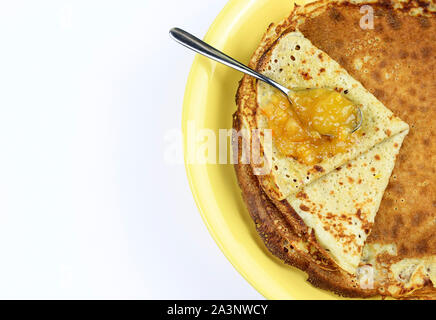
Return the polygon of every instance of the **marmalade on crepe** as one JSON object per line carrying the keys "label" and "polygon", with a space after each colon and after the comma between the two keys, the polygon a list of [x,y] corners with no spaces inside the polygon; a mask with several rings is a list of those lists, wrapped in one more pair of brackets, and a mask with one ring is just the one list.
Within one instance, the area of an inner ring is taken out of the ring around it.
{"label": "marmalade on crepe", "polygon": [[322,159],[346,151],[355,141],[354,135],[350,134],[357,124],[356,106],[349,100],[341,94],[334,90],[318,88],[295,91],[292,98],[293,102],[293,107],[287,97],[277,91],[271,98],[270,103],[261,109],[262,113],[267,117],[268,126],[272,131],[273,139],[278,150],[283,154],[309,165],[316,164],[322,161]]}

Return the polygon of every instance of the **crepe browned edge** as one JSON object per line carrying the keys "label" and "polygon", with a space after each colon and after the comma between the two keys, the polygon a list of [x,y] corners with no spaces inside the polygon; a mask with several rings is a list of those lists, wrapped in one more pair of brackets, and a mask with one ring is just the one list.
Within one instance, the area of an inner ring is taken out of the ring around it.
{"label": "crepe browned edge", "polygon": [[[352,4],[345,2],[320,1],[307,5],[310,9],[306,11],[296,9],[287,20],[277,25],[271,25],[251,60],[250,66],[256,68],[264,55],[274,44],[282,34],[297,28],[315,45],[341,64],[355,79],[359,81],[397,115],[411,125],[411,132],[405,141],[383,200],[370,236],[368,243],[395,243],[399,249],[397,256],[381,256],[388,264],[406,258],[423,257],[436,254],[435,233],[435,224],[436,196],[434,188],[430,182],[435,170],[432,166],[431,158],[434,153],[434,142],[430,139],[435,136],[431,126],[435,111],[435,53],[436,35],[434,13],[426,3],[414,1],[403,1],[401,9],[393,9],[391,5],[399,2],[384,1],[379,3],[369,2],[376,12],[375,29],[364,32],[358,25],[362,16],[357,7],[366,3]],[[322,277],[310,267],[302,268],[296,256],[283,258],[283,248],[280,241],[273,237],[268,237],[265,241],[269,249],[283,260],[308,272],[311,283],[347,296],[367,296],[375,293],[355,288],[348,277]],[[297,234],[306,227],[292,213],[292,209],[283,202],[275,203],[268,198],[262,202],[258,201],[246,205],[251,213],[266,209],[254,206],[258,204],[276,208],[275,214],[281,216]],[[256,188],[256,184],[247,185],[247,179],[243,180],[243,174],[248,175],[249,168],[237,165],[236,170],[243,194]],[[425,287],[408,295],[407,298],[435,298],[435,290],[430,282]],[[239,88],[237,99],[238,106],[244,98],[243,88],[251,85],[255,92],[254,81],[245,76]],[[370,56],[372,64],[363,64],[368,71],[356,70],[353,65],[354,59]],[[411,17],[409,13],[419,7],[425,15]],[[374,48],[365,44],[378,38],[380,45]],[[395,70],[396,76],[386,79],[384,71]],[[257,218],[258,229],[269,222],[263,222]],[[379,286],[379,292],[384,295],[385,287]],[[274,226],[269,225],[268,230],[273,233]],[[260,189],[258,197],[263,194]],[[400,294],[398,298],[405,297]]]}
{"label": "crepe browned edge", "polygon": [[[242,191],[242,195],[247,207],[249,213],[255,224],[258,233],[271,253],[289,265],[296,267],[304,271],[308,274],[308,282],[317,287],[331,291],[339,295],[351,297],[369,297],[376,294],[376,290],[362,290],[357,283],[355,278],[338,267],[315,242],[313,235],[308,235],[304,223],[290,207],[288,213],[292,216],[291,221],[285,217],[284,212],[278,209],[279,205],[269,198],[260,186],[258,179],[253,173],[252,167],[248,164],[243,164],[239,161],[235,166],[236,175]],[[312,242],[313,246],[310,251],[306,253],[298,250],[292,243],[300,241],[303,239],[308,239],[302,241]],[[233,119],[233,127],[239,131],[241,127],[239,118],[237,112]],[[241,155],[241,151],[242,141],[237,142],[234,141],[233,145],[238,145],[239,160]]]}

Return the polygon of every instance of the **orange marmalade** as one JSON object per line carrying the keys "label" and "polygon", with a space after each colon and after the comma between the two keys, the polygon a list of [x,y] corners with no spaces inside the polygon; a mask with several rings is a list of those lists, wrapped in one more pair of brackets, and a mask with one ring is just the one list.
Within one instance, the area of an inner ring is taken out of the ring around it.
{"label": "orange marmalade", "polygon": [[292,96],[293,102],[292,106],[285,95],[277,92],[273,95],[269,104],[260,109],[267,118],[269,127],[272,131],[275,146],[283,155],[292,157],[305,164],[312,165],[319,163],[324,159],[346,151],[355,141],[355,135],[350,134],[357,122],[356,107],[351,101],[336,91],[327,89],[309,89],[296,91]]}

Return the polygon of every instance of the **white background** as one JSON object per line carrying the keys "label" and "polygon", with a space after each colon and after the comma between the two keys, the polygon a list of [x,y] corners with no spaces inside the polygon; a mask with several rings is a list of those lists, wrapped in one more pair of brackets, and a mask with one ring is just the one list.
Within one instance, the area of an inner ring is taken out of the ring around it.
{"label": "white background", "polygon": [[164,163],[165,137],[180,128],[183,92],[194,54],[169,40],[168,31],[172,26],[180,26],[202,37],[227,0],[58,1],[12,1],[0,0],[0,298],[59,298],[224,299],[259,299],[263,298],[236,271],[219,250],[203,224],[189,189],[183,165]]}

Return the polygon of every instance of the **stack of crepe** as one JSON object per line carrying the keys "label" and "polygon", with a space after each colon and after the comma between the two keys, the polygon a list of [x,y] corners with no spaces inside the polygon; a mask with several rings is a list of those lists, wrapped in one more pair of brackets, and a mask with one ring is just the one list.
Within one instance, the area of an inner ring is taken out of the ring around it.
{"label": "stack of crepe", "polygon": [[[269,103],[275,89],[246,75],[242,80],[237,95],[238,109],[234,116],[234,128],[243,133],[234,137],[233,146],[241,161],[244,142],[259,142],[263,161],[239,162],[235,167],[246,205],[258,231],[268,249],[286,263],[306,271],[312,284],[344,296],[365,297],[380,295],[402,298],[436,298],[436,191],[432,178],[434,173],[433,134],[435,106],[436,29],[435,8],[432,2],[398,1],[387,2],[367,1],[318,1],[303,7],[296,7],[289,18],[276,25],[271,25],[250,62],[250,66],[289,88],[333,88],[361,107],[364,118],[363,126],[356,132],[356,143],[345,151],[324,159],[315,165],[309,165],[280,153],[274,145],[269,146],[259,134],[262,129],[268,129],[268,122],[259,109]],[[375,15],[374,29],[362,29],[360,6],[370,4]],[[271,169],[257,175],[261,166]]]}

